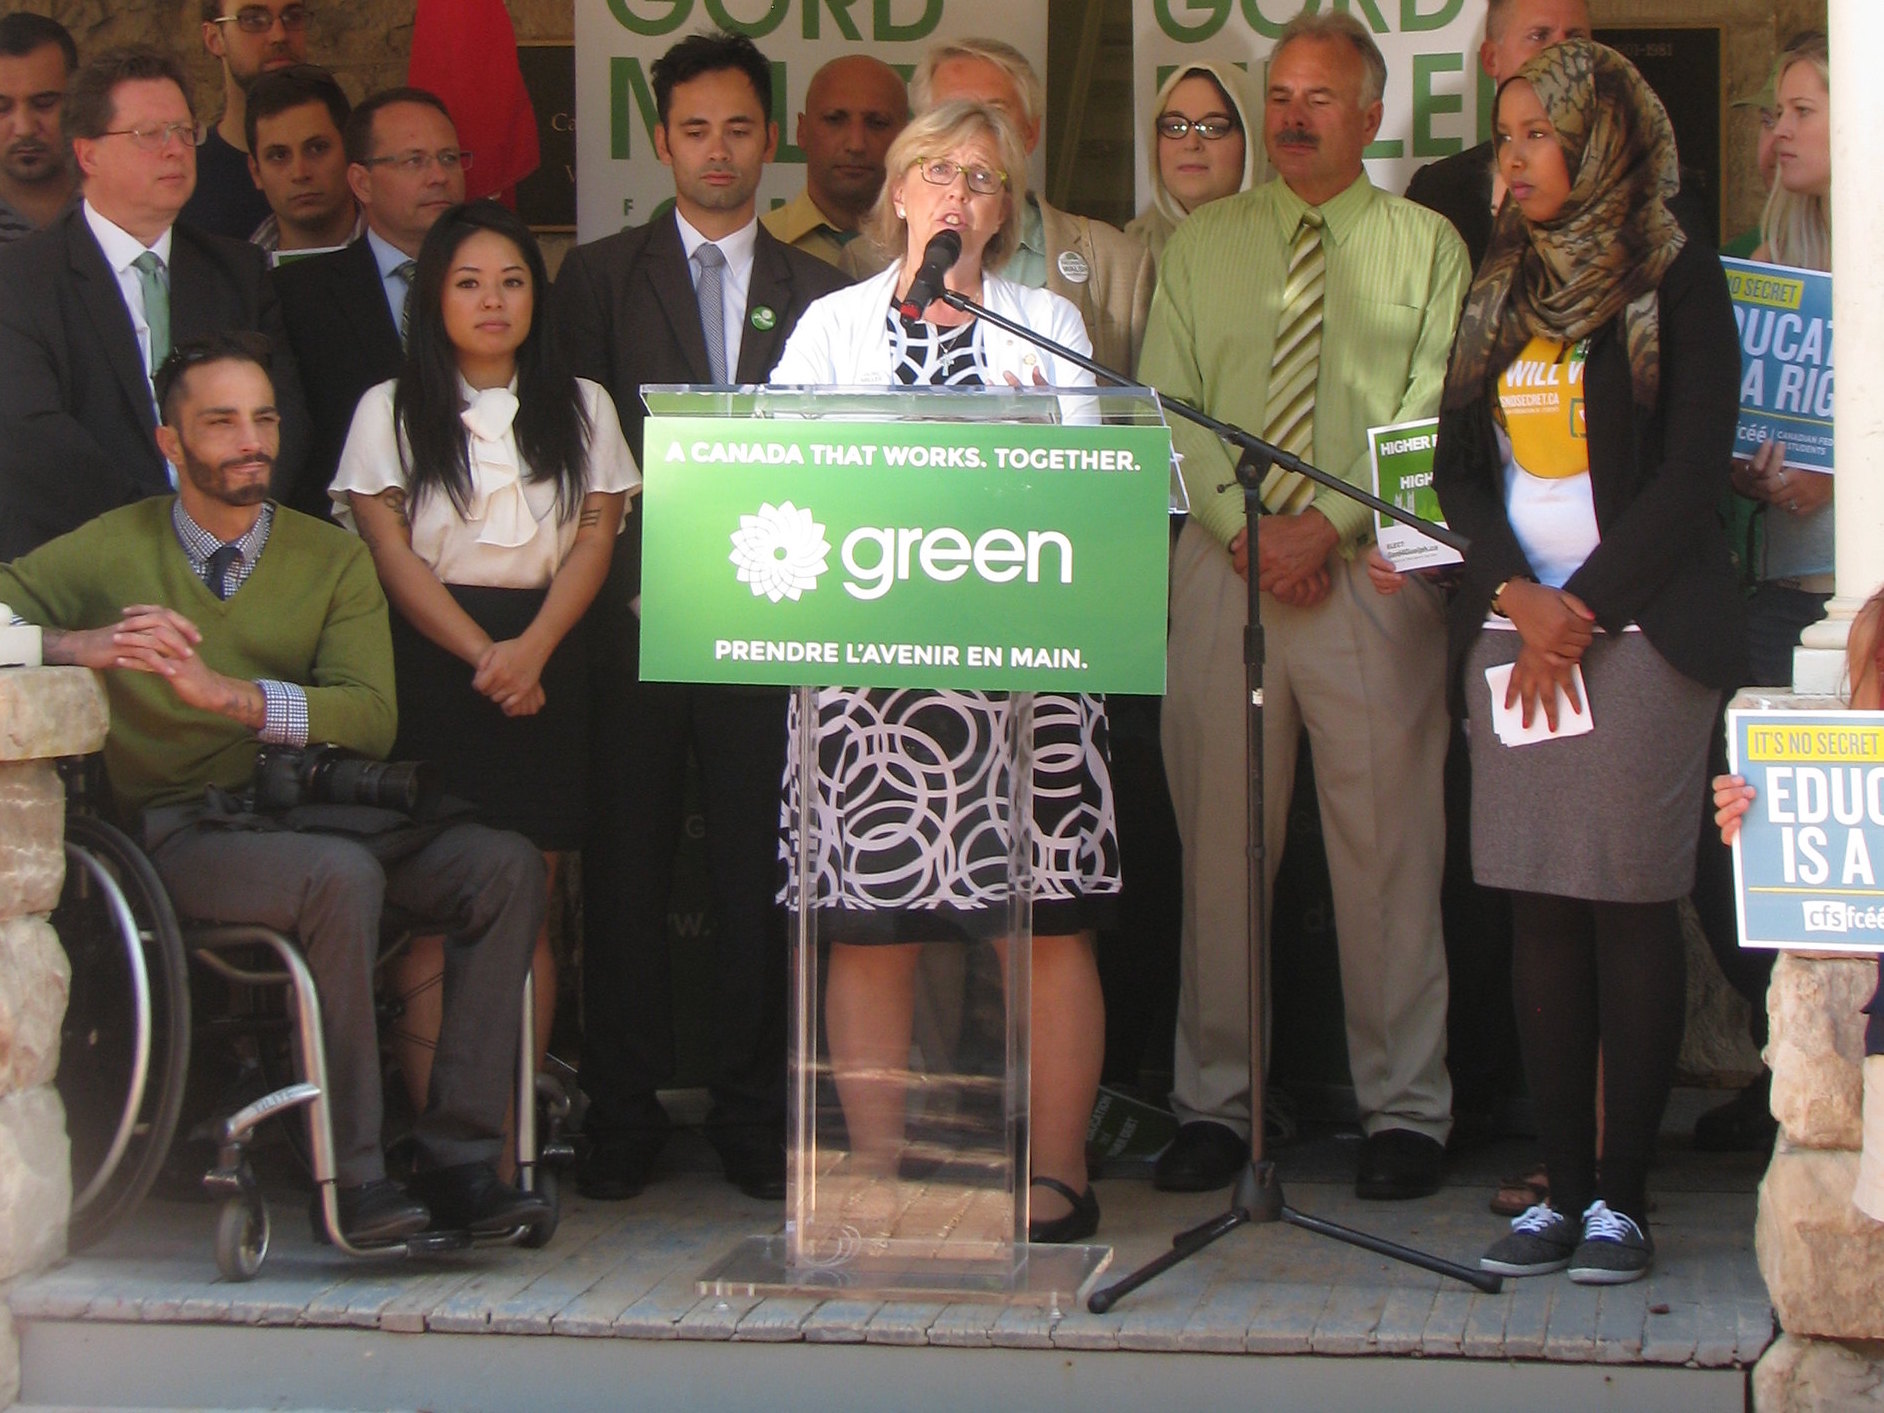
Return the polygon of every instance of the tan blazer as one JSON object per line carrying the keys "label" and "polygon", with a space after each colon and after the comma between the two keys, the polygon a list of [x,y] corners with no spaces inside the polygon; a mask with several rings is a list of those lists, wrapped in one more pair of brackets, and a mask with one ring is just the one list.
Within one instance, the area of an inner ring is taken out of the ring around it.
{"label": "tan blazer", "polygon": [[[1063,211],[1039,199],[1048,275],[1046,287],[1078,308],[1093,347],[1092,358],[1125,375],[1134,375],[1155,283],[1155,264],[1146,245],[1106,223]],[[857,239],[847,245],[838,266],[861,281],[889,265],[891,259],[869,239]]]}

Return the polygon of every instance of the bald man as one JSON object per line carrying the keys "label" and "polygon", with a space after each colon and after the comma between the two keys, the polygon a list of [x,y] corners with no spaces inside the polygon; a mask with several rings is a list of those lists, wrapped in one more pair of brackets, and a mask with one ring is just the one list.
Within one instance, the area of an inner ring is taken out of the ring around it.
{"label": "bald man", "polygon": [[798,115],[795,140],[806,159],[807,186],[793,201],[764,214],[760,221],[775,238],[836,266],[841,265],[843,248],[857,233],[863,218],[875,202],[885,178],[884,159],[888,146],[909,119],[907,88],[895,70],[873,57],[854,53],[828,61],[814,75],[807,90],[804,111]]}

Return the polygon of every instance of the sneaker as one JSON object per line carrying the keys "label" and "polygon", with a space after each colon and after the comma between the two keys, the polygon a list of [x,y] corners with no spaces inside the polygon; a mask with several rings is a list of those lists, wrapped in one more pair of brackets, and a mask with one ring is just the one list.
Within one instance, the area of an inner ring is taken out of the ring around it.
{"label": "sneaker", "polygon": [[1653,1246],[1648,1236],[1634,1220],[1609,1208],[1598,1199],[1585,1212],[1582,1239],[1569,1263],[1569,1278],[1574,1282],[1587,1285],[1612,1285],[1633,1282],[1647,1273],[1653,1261]]}
{"label": "sneaker", "polygon": [[1546,1274],[1560,1270],[1569,1264],[1578,1243],[1577,1229],[1569,1217],[1546,1205],[1532,1206],[1511,1221],[1511,1232],[1492,1245],[1480,1259],[1480,1268],[1488,1272],[1517,1277]]}

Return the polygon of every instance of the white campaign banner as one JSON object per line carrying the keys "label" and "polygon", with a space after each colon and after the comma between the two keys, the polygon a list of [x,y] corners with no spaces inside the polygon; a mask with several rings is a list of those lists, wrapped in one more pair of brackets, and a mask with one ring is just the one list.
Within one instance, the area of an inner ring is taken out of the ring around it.
{"label": "white campaign banner", "polygon": [[1134,0],[1134,92],[1138,209],[1150,203],[1149,154],[1141,144],[1151,121],[1150,105],[1173,68],[1201,59],[1238,63],[1259,73],[1281,28],[1303,10],[1337,9],[1351,13],[1371,31],[1389,69],[1379,138],[1368,150],[1366,166],[1375,185],[1399,195],[1419,166],[1476,144],[1488,126],[1492,88],[1478,64],[1478,50],[1483,37],[1485,0],[1229,0]]}
{"label": "white campaign banner", "polygon": [[585,242],[649,220],[674,195],[671,176],[655,155],[652,134],[658,118],[648,71],[659,56],[690,33],[715,28],[749,35],[772,63],[774,79],[773,117],[781,129],[777,159],[768,166],[759,191],[761,211],[794,198],[804,185],[803,154],[795,145],[796,118],[813,72],[829,59],[851,52],[869,53],[908,74],[930,46],[942,39],[981,36],[1001,38],[1026,53],[1039,73],[1046,73],[1046,5],[1043,0],[575,0],[578,239]]}

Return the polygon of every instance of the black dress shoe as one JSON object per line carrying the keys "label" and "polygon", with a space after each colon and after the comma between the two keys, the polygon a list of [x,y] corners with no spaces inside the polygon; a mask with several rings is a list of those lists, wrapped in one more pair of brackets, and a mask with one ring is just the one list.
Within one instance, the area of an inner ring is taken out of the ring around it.
{"label": "black dress shoe", "polygon": [[1084,1193],[1075,1193],[1069,1185],[1051,1177],[1034,1177],[1031,1185],[1045,1187],[1061,1195],[1072,1204],[1071,1210],[1057,1218],[1029,1221],[1028,1242],[1038,1244],[1066,1244],[1083,1241],[1096,1233],[1100,1219],[1100,1208],[1090,1184]]}
{"label": "black dress shoe", "polygon": [[553,1212],[547,1200],[538,1193],[522,1191],[503,1182],[489,1163],[472,1163],[417,1173],[412,1182],[413,1190],[422,1195],[432,1212],[434,1229],[467,1231],[482,1235],[496,1234],[551,1218]]}
{"label": "black dress shoe", "polygon": [[786,1161],[782,1138],[735,1137],[722,1135],[711,1139],[721,1158],[725,1179],[747,1196],[762,1201],[782,1201],[786,1195]]}
{"label": "black dress shoe", "polygon": [[[431,1213],[424,1203],[410,1196],[391,1180],[382,1178],[353,1186],[335,1188],[341,1236],[350,1244],[374,1243],[401,1239],[423,1230],[431,1220]],[[311,1218],[315,1239],[323,1244],[328,1240],[321,1197],[317,1191],[313,1200]]]}
{"label": "black dress shoe", "polygon": [[1427,1196],[1439,1191],[1443,1171],[1444,1145],[1428,1136],[1409,1130],[1396,1128],[1383,1130],[1368,1136],[1362,1145],[1356,1182],[1356,1196],[1370,1200],[1400,1200]]}
{"label": "black dress shoe", "polygon": [[593,1138],[576,1168],[575,1180],[577,1189],[583,1196],[596,1200],[615,1201],[630,1199],[640,1194],[651,1178],[663,1142],[656,1138],[607,1135]]}
{"label": "black dress shoe", "polygon": [[1209,1121],[1193,1121],[1181,1125],[1174,1140],[1158,1158],[1154,1169],[1153,1184],[1158,1190],[1184,1192],[1210,1191],[1229,1186],[1248,1164],[1249,1144],[1227,1126]]}

